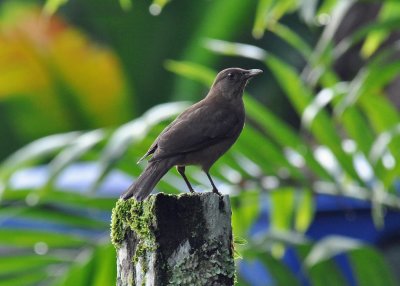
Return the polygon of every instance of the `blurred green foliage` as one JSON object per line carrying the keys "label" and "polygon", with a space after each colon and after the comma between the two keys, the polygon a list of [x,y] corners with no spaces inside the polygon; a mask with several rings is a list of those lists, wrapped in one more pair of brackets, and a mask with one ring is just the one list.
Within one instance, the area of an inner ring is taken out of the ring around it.
{"label": "blurred green foliage", "polygon": [[[96,192],[109,173],[116,169],[137,176],[143,167],[134,163],[134,158],[140,158],[163,127],[187,106],[188,102],[175,102],[149,107],[166,101],[199,99],[209,87],[218,69],[228,66],[259,68],[266,70],[263,80],[253,81],[245,98],[247,124],[238,142],[213,168],[212,172],[231,196],[233,212],[232,222],[236,240],[242,242],[237,248],[244,260],[259,260],[269,271],[277,285],[301,285],[301,279],[280,260],[289,245],[293,248],[303,263],[301,271],[314,285],[344,285],[348,283],[332,258],[339,254],[346,254],[358,285],[395,285],[395,279],[379,250],[348,237],[328,236],[319,241],[311,241],[305,234],[315,215],[314,195],[322,193],[361,199],[372,202],[372,217],[377,228],[383,227],[386,208],[400,210],[400,200],[394,186],[399,179],[400,164],[399,111],[390,100],[388,87],[399,75],[398,46],[386,42],[400,25],[399,3],[390,1],[382,3],[377,17],[339,37],[340,28],[351,8],[372,4],[345,0],[306,1],[234,0],[195,1],[119,1],[115,0],[63,1],[48,0],[41,10],[35,1],[10,1],[0,5],[0,118],[1,150],[3,157],[23,143],[44,136],[13,153],[0,165],[1,221],[27,219],[33,227],[0,227],[0,246],[6,250],[0,253],[0,285],[113,285],[115,280],[115,255],[109,241],[109,227],[100,214],[111,210],[116,199],[99,196]],[[97,162],[99,169],[96,180],[86,193],[60,191],[54,184],[66,168],[77,162]],[[14,191],[10,180],[20,169],[48,163],[50,175],[42,188]],[[249,230],[259,215],[267,193],[270,200],[270,228],[261,236],[249,238]],[[158,189],[170,193],[179,193],[183,186],[178,174],[171,170],[158,185]],[[360,63],[353,73],[340,73],[337,66],[350,52]],[[192,168],[187,175],[199,186],[205,181],[199,170]],[[52,223],[54,230],[35,227],[41,222]],[[84,235],[87,230],[96,231],[96,238]],[[238,285],[247,285],[245,278],[238,276]],[[58,233],[62,228],[71,228],[70,232]],[[137,118],[124,124],[130,116]]]}
{"label": "blurred green foliage", "polygon": [[[114,126],[122,123],[129,119],[134,113],[129,107],[134,98],[128,97],[128,85],[125,80],[120,62],[114,52],[107,48],[101,47],[90,41],[86,35],[58,17],[46,18],[38,6],[27,5],[14,1],[8,1],[1,6],[0,59],[0,106],[5,111],[1,113],[2,129],[4,135],[9,140],[1,140],[4,145],[12,145],[12,149],[33,139],[61,131],[76,130],[107,126]],[[11,147],[2,147],[0,158],[5,156]]]}

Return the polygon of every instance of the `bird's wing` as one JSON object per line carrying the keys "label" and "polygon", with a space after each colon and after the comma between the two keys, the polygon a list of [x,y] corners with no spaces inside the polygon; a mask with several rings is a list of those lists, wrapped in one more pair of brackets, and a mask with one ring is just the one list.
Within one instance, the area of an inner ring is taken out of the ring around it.
{"label": "bird's wing", "polygon": [[156,161],[161,159],[202,149],[215,144],[227,138],[234,136],[242,127],[243,122],[234,112],[227,108],[222,109],[211,105],[200,105],[186,111],[173,122],[169,127],[169,129],[164,131],[159,137],[157,141],[157,149],[151,161]]}
{"label": "bird's wing", "polygon": [[145,159],[151,155],[157,150],[158,146],[158,142],[160,137],[172,127],[174,123],[174,121],[173,121],[162,131],[149,148],[147,152],[137,161],[137,165],[138,164]]}

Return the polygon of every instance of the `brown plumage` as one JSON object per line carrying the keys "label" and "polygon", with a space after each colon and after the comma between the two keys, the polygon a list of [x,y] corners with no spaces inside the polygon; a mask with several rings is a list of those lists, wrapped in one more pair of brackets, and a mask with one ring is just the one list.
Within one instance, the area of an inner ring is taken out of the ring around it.
{"label": "brown plumage", "polygon": [[185,166],[190,165],[200,166],[209,179],[215,193],[219,193],[209,174],[209,170],[216,160],[228,150],[238,138],[244,126],[245,112],[242,97],[244,89],[249,79],[263,71],[255,69],[247,70],[236,68],[230,68],[222,71],[218,74],[207,96],[202,100],[191,106],[181,114],[168,126],[164,129],[151,146],[146,154],[139,161],[151,155],[149,163],[143,172],[120,198],[126,199],[133,197],[140,201],[148,196],[158,182],[171,167],[177,166],[178,171],[182,176],[191,192],[195,192],[185,175]]}

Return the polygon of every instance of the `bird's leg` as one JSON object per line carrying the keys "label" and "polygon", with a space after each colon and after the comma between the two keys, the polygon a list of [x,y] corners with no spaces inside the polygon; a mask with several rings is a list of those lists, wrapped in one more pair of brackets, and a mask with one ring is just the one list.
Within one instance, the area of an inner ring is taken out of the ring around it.
{"label": "bird's leg", "polygon": [[217,195],[222,196],[221,194],[216,187],[209,173],[210,172],[205,172],[213,188],[212,191],[217,194]]}
{"label": "bird's leg", "polygon": [[193,193],[195,192],[190,183],[188,179],[185,174],[185,166],[176,166],[177,170],[179,173],[183,178],[188,187],[190,192]]}

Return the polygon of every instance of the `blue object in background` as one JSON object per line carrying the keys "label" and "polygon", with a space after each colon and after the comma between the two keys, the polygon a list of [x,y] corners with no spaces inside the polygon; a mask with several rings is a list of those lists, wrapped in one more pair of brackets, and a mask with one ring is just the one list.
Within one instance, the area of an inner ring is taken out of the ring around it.
{"label": "blue object in background", "polygon": [[[95,163],[77,163],[66,168],[56,180],[56,185],[58,189],[76,192],[84,192],[89,189],[98,177],[100,170],[99,165]],[[45,165],[37,167],[24,169],[16,172],[10,179],[10,184],[13,189],[33,189],[43,187],[49,178],[49,167]],[[103,196],[118,197],[132,183],[133,178],[119,171],[113,170],[109,174],[105,179],[96,193],[96,195]]]}
{"label": "blue object in background", "polygon": [[[374,225],[371,213],[371,206],[369,202],[359,200],[355,199],[329,195],[315,195],[316,210],[315,217],[306,234],[307,237],[314,241],[317,241],[329,235],[337,235],[357,239],[381,249],[385,255],[390,250],[384,250],[395,247],[400,248],[400,213],[388,210],[384,219],[384,227],[378,230]],[[242,275],[251,286],[264,286],[277,285],[272,276],[265,271],[260,263],[241,262],[239,268]],[[284,263],[289,267],[297,278],[306,286],[312,285],[302,273],[301,269],[302,265],[293,248],[288,247],[283,258]],[[357,286],[356,278],[352,276],[351,266],[346,255],[342,254],[336,256],[334,259],[340,270],[349,284],[353,286]],[[259,235],[263,232],[267,232],[269,228],[269,214],[268,203],[262,207],[261,214],[251,230],[251,235]],[[400,265],[395,265],[395,267],[400,267]]]}

